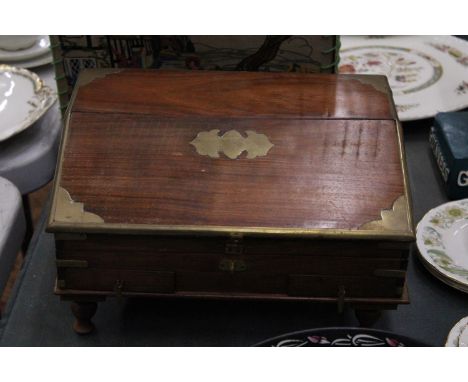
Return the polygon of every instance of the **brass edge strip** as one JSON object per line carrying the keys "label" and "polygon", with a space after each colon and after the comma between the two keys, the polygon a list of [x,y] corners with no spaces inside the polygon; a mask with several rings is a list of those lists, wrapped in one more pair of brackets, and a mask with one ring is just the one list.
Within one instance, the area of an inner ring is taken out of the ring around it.
{"label": "brass edge strip", "polygon": [[[415,240],[415,230],[413,218],[413,212],[412,199],[409,181],[407,164],[405,151],[403,139],[403,133],[401,124],[397,116],[396,123],[397,135],[400,152],[400,160],[402,168],[403,176],[404,188],[406,200],[407,208],[407,216],[409,228],[414,240]],[[393,99],[392,97],[392,104],[394,107]]]}
{"label": "brass edge strip", "polygon": [[397,138],[399,147],[400,159],[403,174],[404,190],[406,198],[408,223],[410,231],[413,236],[413,240],[417,239],[416,238],[416,232],[414,224],[413,215],[413,211],[412,198],[409,180],[408,169],[405,151],[404,142],[403,129],[397,113],[392,89],[388,85],[389,91],[389,98],[393,113],[395,118],[397,134]]}
{"label": "brass edge strip", "polygon": [[75,233],[128,234],[158,234],[173,235],[177,234],[184,235],[232,235],[232,233],[237,233],[248,234],[254,236],[267,236],[272,235],[288,237],[320,238],[327,239],[331,238],[338,239],[362,239],[381,240],[404,241],[414,241],[413,235],[404,231],[389,231],[361,230],[300,229],[292,228],[247,227],[211,226],[198,226],[182,225],[178,226],[146,224],[93,223],[81,224],[59,222],[52,222],[47,228],[48,232],[56,233],[63,232]]}
{"label": "brass edge strip", "polygon": [[[56,211],[58,194],[59,185],[61,177],[62,171],[62,166],[66,144],[68,140],[69,128],[69,122],[71,114],[71,108],[72,102],[71,100],[65,112],[64,124],[61,136],[58,158],[57,159],[56,168],[53,187],[53,195],[47,225],[51,226],[53,223]],[[75,88],[72,95],[72,100],[77,90]]]}

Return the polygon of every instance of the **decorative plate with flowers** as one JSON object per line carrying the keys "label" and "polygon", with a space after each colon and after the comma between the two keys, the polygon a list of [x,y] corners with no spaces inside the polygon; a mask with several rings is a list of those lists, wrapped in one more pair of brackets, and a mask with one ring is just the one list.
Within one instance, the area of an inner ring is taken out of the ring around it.
{"label": "decorative plate with flowers", "polygon": [[464,291],[468,291],[468,199],[464,199],[447,203],[430,210],[423,218],[417,226],[417,245],[423,261],[430,270],[435,270],[433,274],[448,284],[456,288]]}
{"label": "decorative plate with flowers", "polygon": [[338,327],[336,328],[320,328],[285,334],[278,337],[271,338],[256,345],[257,346],[286,347],[393,347],[416,346],[425,346],[425,345],[413,339],[389,332],[375,329]]}
{"label": "decorative plate with flowers", "polygon": [[408,121],[432,117],[438,112],[444,112],[453,111],[468,107],[468,42],[453,36],[341,36],[340,64],[338,69],[341,74],[351,73],[356,74],[377,74],[386,75],[393,92],[393,96],[400,121]]}

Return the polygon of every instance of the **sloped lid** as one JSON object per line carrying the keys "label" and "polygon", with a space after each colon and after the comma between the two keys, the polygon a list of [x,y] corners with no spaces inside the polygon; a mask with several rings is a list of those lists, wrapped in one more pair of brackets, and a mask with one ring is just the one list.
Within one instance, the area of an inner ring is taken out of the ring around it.
{"label": "sloped lid", "polygon": [[99,71],[97,80],[82,79],[67,121],[56,180],[49,230],[56,232],[90,232],[283,235],[346,238],[361,237],[413,240],[413,232],[398,124],[392,116],[394,111],[385,80],[353,77],[275,73],[198,73],[125,70],[111,75]]}

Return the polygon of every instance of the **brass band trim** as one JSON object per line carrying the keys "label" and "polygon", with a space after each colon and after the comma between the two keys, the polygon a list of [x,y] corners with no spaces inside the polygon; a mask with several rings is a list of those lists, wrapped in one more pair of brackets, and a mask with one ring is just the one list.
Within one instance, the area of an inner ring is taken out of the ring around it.
{"label": "brass band trim", "polygon": [[386,231],[364,230],[322,229],[315,229],[252,227],[222,226],[160,225],[145,224],[93,223],[84,224],[62,223],[51,222],[47,227],[47,231],[53,233],[68,232],[85,233],[99,233],[147,235],[155,234],[164,235],[199,235],[208,236],[217,235],[230,236],[234,233],[252,236],[270,236],[301,237],[308,238],[313,237],[319,239],[359,239],[382,240],[390,240],[410,242],[414,242],[414,235],[406,231]]}

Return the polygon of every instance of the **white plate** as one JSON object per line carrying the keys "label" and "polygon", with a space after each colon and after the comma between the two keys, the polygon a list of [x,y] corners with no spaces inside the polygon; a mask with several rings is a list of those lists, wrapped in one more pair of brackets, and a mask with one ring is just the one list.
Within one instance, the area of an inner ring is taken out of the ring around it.
{"label": "white plate", "polygon": [[32,47],[36,42],[39,36],[35,35],[0,35],[0,49],[11,51],[21,50],[26,49]]}
{"label": "white plate", "polygon": [[466,330],[468,323],[468,317],[464,317],[464,318],[457,322],[450,331],[447,338],[445,345],[447,347],[459,347],[460,345],[460,339],[462,332],[466,331]]}
{"label": "white plate", "polygon": [[423,263],[430,272],[442,281],[453,287],[468,293],[468,199],[463,199],[441,205],[429,211],[418,224],[416,230],[416,240],[418,249]]}
{"label": "white plate", "polygon": [[462,329],[460,335],[459,334],[458,345],[460,347],[468,347],[468,325],[465,325]]}
{"label": "white plate", "polygon": [[22,68],[33,68],[48,64],[52,62],[53,61],[53,57],[51,52],[47,52],[47,53],[41,56],[34,58],[18,61],[14,61],[8,62],[8,65],[17,67]]}
{"label": "white plate", "polygon": [[41,79],[35,74],[25,69],[4,65],[0,65],[0,142],[24,130],[30,126],[42,116],[53,104],[57,98],[55,92],[49,87],[44,85]]}
{"label": "white plate", "polygon": [[38,57],[48,52],[50,47],[50,41],[48,36],[39,36],[35,44],[29,48],[15,51],[11,51],[0,49],[0,62],[8,63],[14,61],[21,61],[29,59]]}
{"label": "white plate", "polygon": [[341,43],[339,73],[385,74],[391,86],[400,121],[407,121],[433,117],[438,112],[453,111],[468,107],[468,42],[451,36],[427,36],[373,37],[369,36],[361,37],[350,37],[342,36]]}

